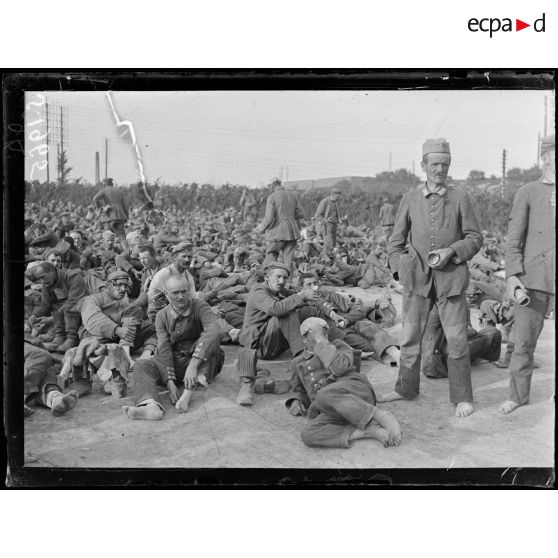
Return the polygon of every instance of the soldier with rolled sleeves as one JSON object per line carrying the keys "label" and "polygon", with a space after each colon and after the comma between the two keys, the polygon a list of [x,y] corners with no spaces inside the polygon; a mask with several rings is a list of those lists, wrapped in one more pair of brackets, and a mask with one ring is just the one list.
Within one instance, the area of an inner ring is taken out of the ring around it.
{"label": "soldier with rolled sleeves", "polygon": [[523,296],[525,304],[516,303],[514,313],[514,348],[510,364],[510,381],[508,397],[498,408],[499,412],[506,414],[528,403],[534,363],[534,353],[538,338],[542,330],[546,313],[549,308],[554,308],[555,300],[555,227],[556,205],[555,180],[555,135],[550,135],[541,140],[542,177],[538,180],[522,186],[515,195],[509,220],[505,259],[507,284],[510,295],[517,301]]}
{"label": "soldier with rolled sleeves", "polygon": [[238,354],[237,371],[241,384],[237,401],[239,405],[248,406],[252,404],[253,398],[257,358],[272,360],[288,348],[296,356],[304,347],[299,329],[301,321],[315,313],[315,309],[307,304],[318,302],[319,294],[311,288],[297,292],[284,287],[290,275],[290,267],[281,262],[270,262],[266,267],[265,282],[254,285],[248,295],[243,325],[239,337],[241,348]]}
{"label": "soldier with rolled sleeves", "polygon": [[[41,296],[41,304],[35,312],[36,317],[45,317],[41,322],[54,326],[55,337],[52,342],[46,343],[45,347],[49,350],[63,353],[67,350],[78,345],[78,331],[81,324],[81,308],[84,298],[87,294],[86,286],[80,270],[69,270],[59,269],[48,262],[41,262],[33,270],[34,276],[43,286]],[[32,322],[35,317],[30,317]]]}
{"label": "soldier with rolled sleeves", "polygon": [[323,240],[323,255],[330,254],[333,249],[336,245],[337,237],[337,231],[340,219],[340,214],[337,202],[338,202],[342,191],[337,188],[333,188],[329,196],[320,201],[314,217],[316,221],[320,224],[320,230]]}
{"label": "soldier with rolled sleeves", "polygon": [[301,433],[302,441],[309,447],[349,448],[352,442],[358,439],[376,439],[385,446],[398,446],[401,441],[401,428],[391,412],[380,410],[376,405],[376,397],[372,386],[367,378],[356,370],[351,347],[341,340],[328,341],[327,333],[328,325],[322,318],[310,317],[302,322],[299,329],[306,349],[293,360],[291,367],[293,392],[285,404],[292,416],[308,415],[309,421]]}
{"label": "soldier with rolled sleeves", "polygon": [[[123,407],[124,412],[130,419],[149,420],[159,420],[163,418],[164,408],[156,385],[168,387],[171,402],[184,412],[187,408],[189,393],[201,384],[203,386],[211,382],[221,370],[224,362],[224,354],[220,346],[222,332],[210,307],[206,302],[191,297],[188,281],[181,274],[173,274],[166,280],[165,294],[170,303],[156,314],[155,324],[157,339],[156,355],[150,359],[140,359],[135,363],[134,376],[136,407]],[[180,397],[178,387],[183,383],[185,390]]]}
{"label": "soldier with rolled sleeves", "polygon": [[427,177],[426,183],[404,194],[399,206],[388,252],[390,269],[403,286],[402,314],[403,326],[399,374],[394,391],[380,397],[378,401],[411,400],[418,395],[420,386],[421,342],[432,307],[436,305],[448,346],[448,372],[451,402],[455,405],[455,416],[464,418],[473,412],[473,401],[469,347],[467,342],[468,310],[465,292],[469,278],[467,263],[482,246],[482,237],[471,201],[466,192],[447,186],[446,181],[451,159],[449,143],[444,139],[427,139],[423,145],[422,168]]}
{"label": "soldier with rolled sleeves", "polygon": [[255,234],[265,233],[267,245],[264,264],[281,259],[284,264],[292,270],[295,249],[297,241],[300,236],[300,223],[304,216],[304,211],[298,198],[291,192],[287,192],[279,179],[275,179],[272,183],[275,191],[267,198],[265,215],[261,224],[254,229]]}

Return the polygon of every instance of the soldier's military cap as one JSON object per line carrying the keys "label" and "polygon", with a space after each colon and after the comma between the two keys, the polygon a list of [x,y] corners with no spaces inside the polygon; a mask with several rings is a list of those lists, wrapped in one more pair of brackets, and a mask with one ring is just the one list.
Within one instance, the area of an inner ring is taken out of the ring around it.
{"label": "soldier's military cap", "polygon": [[423,156],[429,153],[445,153],[450,154],[450,148],[449,144],[445,138],[432,138],[430,139],[426,139],[422,147],[422,152]]}
{"label": "soldier's military cap", "polygon": [[192,253],[193,249],[193,244],[190,242],[180,242],[172,248],[172,253],[175,254],[186,251],[187,252]]}
{"label": "soldier's military cap", "polygon": [[113,281],[122,280],[129,281],[129,276],[127,272],[120,270],[115,270],[117,271],[113,271],[108,275],[107,279],[107,283],[109,281],[115,282]]}
{"label": "soldier's military cap", "polygon": [[285,270],[288,274],[290,276],[291,271],[289,267],[286,265],[280,262],[269,262],[265,267],[264,271],[267,273],[274,269],[280,269]]}

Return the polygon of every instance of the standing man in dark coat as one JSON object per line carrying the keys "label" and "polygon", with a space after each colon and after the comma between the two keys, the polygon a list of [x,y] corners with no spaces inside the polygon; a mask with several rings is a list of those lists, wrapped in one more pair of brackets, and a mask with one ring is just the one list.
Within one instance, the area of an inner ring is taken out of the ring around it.
{"label": "standing man in dark coat", "polygon": [[321,224],[320,229],[323,239],[323,255],[329,255],[336,246],[337,234],[337,230],[340,219],[340,215],[337,203],[340,197],[341,192],[338,188],[334,188],[329,196],[323,199],[319,204],[315,214],[315,219]]}
{"label": "standing man in dark coat", "polygon": [[[467,262],[481,249],[482,239],[474,209],[467,193],[445,185],[451,160],[449,143],[444,139],[427,139],[423,145],[422,169],[427,175],[426,183],[406,193],[400,203],[388,252],[390,270],[404,287],[402,304],[403,326],[399,374],[394,390],[377,400],[390,401],[401,399],[413,399],[419,394],[421,355],[420,345],[432,306],[437,307],[448,345],[448,372],[451,402],[455,404],[455,416],[464,417],[473,413],[470,354],[467,341],[468,319],[468,307],[465,293],[469,278]],[[436,254],[437,261],[430,261],[430,254]]]}
{"label": "standing man in dark coat", "polygon": [[300,222],[304,217],[304,211],[298,198],[293,193],[285,191],[279,179],[275,179],[272,183],[275,190],[267,199],[264,221],[253,230],[255,234],[266,233],[266,239],[268,244],[264,261],[264,267],[268,262],[280,260],[293,271],[293,259],[297,241],[300,236]]}
{"label": "standing man in dark coat", "polygon": [[555,225],[556,205],[555,182],[555,136],[551,135],[541,139],[541,158],[543,162],[542,176],[539,180],[525,185],[518,190],[515,196],[509,220],[505,259],[507,284],[511,296],[517,299],[518,290],[527,293],[530,302],[526,305],[515,304],[514,317],[514,349],[510,365],[510,383],[508,397],[497,409],[505,415],[520,406],[528,403],[533,369],[533,358],[538,338],[543,328],[545,315],[548,309],[555,306]]}
{"label": "standing man in dark coat", "polygon": [[127,249],[125,225],[129,217],[129,209],[128,204],[122,192],[114,187],[112,178],[106,178],[102,181],[105,187],[93,197],[93,201],[97,207],[104,207],[104,213],[103,221],[107,222],[107,228],[113,231],[118,237],[122,248]]}

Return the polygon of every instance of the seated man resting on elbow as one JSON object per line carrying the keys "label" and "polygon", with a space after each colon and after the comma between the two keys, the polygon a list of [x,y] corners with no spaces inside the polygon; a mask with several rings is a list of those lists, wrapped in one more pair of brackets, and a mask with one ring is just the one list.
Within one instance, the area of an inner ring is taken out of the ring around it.
{"label": "seated man resting on elbow", "polygon": [[312,317],[305,320],[299,328],[306,348],[292,363],[294,393],[285,403],[290,412],[293,416],[308,414],[310,420],[301,433],[301,438],[307,446],[318,447],[349,448],[351,442],[358,439],[369,438],[379,440],[385,446],[398,446],[401,441],[401,429],[395,417],[388,411],[382,411],[375,406],[376,400],[374,390],[366,377],[356,371],[353,362],[353,350],[341,340],[327,341],[327,324],[324,319]]}

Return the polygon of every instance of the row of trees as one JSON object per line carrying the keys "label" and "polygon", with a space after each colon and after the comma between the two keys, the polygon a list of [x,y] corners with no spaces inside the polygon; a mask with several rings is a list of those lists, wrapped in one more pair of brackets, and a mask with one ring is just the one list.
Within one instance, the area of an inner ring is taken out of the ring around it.
{"label": "row of trees", "polygon": [[[404,169],[379,173],[374,177],[361,179],[357,182],[343,180],[334,185],[344,191],[339,203],[342,214],[347,215],[351,225],[373,227],[378,222],[380,209],[386,196],[397,208],[403,193],[420,183],[420,178]],[[217,187],[207,184],[190,183],[177,186],[162,185],[147,185],[150,195],[161,200],[164,208],[173,206],[182,211],[205,210],[220,214],[227,208],[241,209],[241,199],[249,198],[255,214],[261,218],[265,210],[266,199],[270,192],[268,188],[247,189],[243,186],[225,184]],[[509,179],[506,184],[497,188],[489,189],[479,187],[481,171],[471,171],[467,180],[458,185],[468,190],[475,205],[481,228],[492,231],[505,230],[514,194],[518,187],[539,177],[534,168],[525,171],[510,168]],[[72,203],[76,206],[89,206],[94,195],[102,186],[92,186],[75,181],[62,185],[35,182],[26,184],[26,202],[44,205],[50,201],[60,204]],[[295,191],[309,218],[313,215],[319,202],[329,191],[322,189]],[[124,188],[131,206],[138,205],[145,201],[138,186]],[[501,182],[494,180],[494,185]]]}

